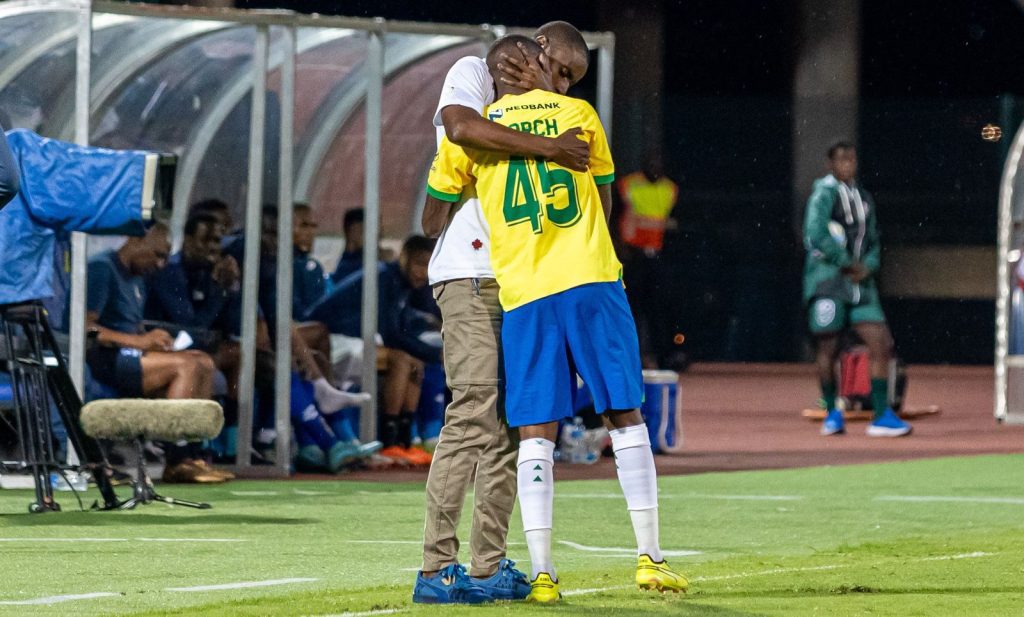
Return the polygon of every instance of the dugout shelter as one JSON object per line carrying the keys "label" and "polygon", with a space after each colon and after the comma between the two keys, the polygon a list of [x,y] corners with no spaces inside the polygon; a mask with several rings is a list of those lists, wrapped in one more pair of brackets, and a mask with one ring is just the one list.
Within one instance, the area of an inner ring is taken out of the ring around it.
{"label": "dugout shelter", "polygon": [[[253,419],[258,258],[262,203],[310,203],[323,232],[339,232],[343,211],[360,205],[366,208],[364,263],[374,263],[379,237],[400,238],[417,229],[426,176],[436,143],[431,121],[443,78],[454,60],[467,54],[483,54],[490,41],[508,32],[532,32],[493,25],[459,25],[301,14],[290,11],[218,9],[85,0],[10,0],[0,3],[0,106],[7,128],[27,128],[46,136],[83,144],[167,152],[178,156],[171,217],[172,239],[179,246],[189,203],[215,197],[237,206],[234,219],[243,224],[245,239],[239,435],[250,436]],[[288,474],[290,367],[292,209],[282,206],[278,222],[276,398],[278,444],[276,474]],[[82,392],[88,236],[76,233],[72,240],[72,286],[70,309],[70,369],[73,382]],[[614,34],[583,33],[593,53],[591,71],[597,74],[596,106],[611,139]],[[374,336],[377,316],[377,277],[368,276],[363,290],[364,390],[377,392]],[[239,439],[236,469],[245,475],[249,468],[251,442]],[[372,403],[360,416],[363,438],[375,432],[377,411]]]}

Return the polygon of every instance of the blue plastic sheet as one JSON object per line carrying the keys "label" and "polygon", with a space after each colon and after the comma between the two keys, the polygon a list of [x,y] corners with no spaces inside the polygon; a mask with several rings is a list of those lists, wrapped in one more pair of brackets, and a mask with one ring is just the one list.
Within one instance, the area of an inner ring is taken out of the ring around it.
{"label": "blue plastic sheet", "polygon": [[25,129],[7,132],[8,143],[20,175],[21,190],[0,213],[0,304],[48,298],[54,294],[52,290],[54,243],[59,234],[77,231],[93,234],[141,235],[145,232],[142,202],[146,152],[114,150],[80,146],[42,137]]}

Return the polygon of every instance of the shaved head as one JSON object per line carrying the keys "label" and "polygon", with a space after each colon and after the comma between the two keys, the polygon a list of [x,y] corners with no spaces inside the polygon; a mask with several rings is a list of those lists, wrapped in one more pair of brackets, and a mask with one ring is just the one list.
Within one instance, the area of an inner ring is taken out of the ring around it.
{"label": "shaved head", "polygon": [[589,49],[583,36],[574,26],[564,21],[553,21],[540,26],[535,33],[534,38],[540,44],[548,58],[553,61],[551,64],[552,72],[568,81],[568,85],[558,90],[563,92],[583,78],[589,67]]}
{"label": "shaved head", "polygon": [[545,37],[558,44],[568,47],[575,52],[586,55],[589,50],[584,38],[577,28],[564,21],[553,21],[540,26],[535,33],[535,38]]}
{"label": "shaved head", "polygon": [[532,62],[536,62],[538,57],[543,51],[541,45],[537,42],[530,38],[522,35],[510,34],[497,39],[492,45],[486,57],[486,62],[490,71],[495,72],[503,54],[511,56],[514,54],[519,56],[519,45],[522,45],[522,50],[526,55],[527,59]]}

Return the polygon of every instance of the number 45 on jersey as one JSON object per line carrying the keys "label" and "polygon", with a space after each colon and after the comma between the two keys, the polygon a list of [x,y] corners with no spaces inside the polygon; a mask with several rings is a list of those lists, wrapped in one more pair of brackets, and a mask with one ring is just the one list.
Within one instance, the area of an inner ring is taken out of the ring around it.
{"label": "number 45 on jersey", "polygon": [[[504,219],[508,226],[529,222],[533,233],[538,234],[543,233],[542,217],[546,217],[553,225],[560,227],[570,227],[580,220],[581,214],[574,177],[570,171],[559,168],[549,169],[546,162],[529,160],[519,157],[510,157],[508,174],[506,180],[503,208]],[[536,182],[531,176],[531,169],[536,169]]]}

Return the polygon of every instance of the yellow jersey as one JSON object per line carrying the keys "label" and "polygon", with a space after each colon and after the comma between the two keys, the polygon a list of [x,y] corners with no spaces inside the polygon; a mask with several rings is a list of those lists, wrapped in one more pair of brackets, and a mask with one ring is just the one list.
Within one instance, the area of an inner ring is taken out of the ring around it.
{"label": "yellow jersey", "polygon": [[582,130],[580,137],[590,144],[590,172],[574,172],[547,161],[463,148],[443,139],[429,173],[427,192],[438,199],[455,203],[473,184],[490,230],[491,260],[500,289],[500,302],[506,311],[587,283],[619,281],[622,267],[615,253],[596,185],[614,182],[614,167],[605,133],[595,110],[588,102],[536,89],[520,95],[506,95],[485,109],[486,118],[515,130],[552,137],[577,126]]}

